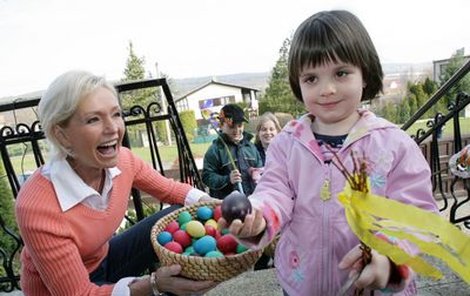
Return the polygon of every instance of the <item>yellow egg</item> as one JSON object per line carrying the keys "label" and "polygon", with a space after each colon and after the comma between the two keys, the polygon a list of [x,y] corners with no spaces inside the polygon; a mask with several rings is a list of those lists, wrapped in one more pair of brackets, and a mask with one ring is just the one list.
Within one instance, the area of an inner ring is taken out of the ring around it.
{"label": "yellow egg", "polygon": [[216,221],[214,219],[210,219],[206,221],[205,224],[205,225],[209,225],[213,227],[217,230],[218,229],[218,225]]}
{"label": "yellow egg", "polygon": [[202,223],[198,221],[194,220],[190,221],[189,221],[186,226],[186,231],[190,236],[194,238],[198,238],[202,237],[206,234],[205,229]]}

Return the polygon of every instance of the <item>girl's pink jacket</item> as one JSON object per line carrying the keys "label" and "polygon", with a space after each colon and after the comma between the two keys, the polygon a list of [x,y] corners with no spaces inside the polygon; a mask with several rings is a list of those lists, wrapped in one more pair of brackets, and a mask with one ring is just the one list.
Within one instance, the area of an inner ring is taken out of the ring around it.
{"label": "girl's pink jacket", "polygon": [[[348,226],[343,207],[337,199],[337,195],[345,186],[345,179],[339,170],[332,164],[325,163],[320,149],[310,128],[312,120],[309,116],[304,116],[298,120],[291,121],[269,146],[265,170],[257,187],[250,199],[255,208],[262,209],[268,224],[267,230],[259,242],[251,247],[263,247],[280,231],[282,235],[275,251],[275,264],[277,275],[284,290],[290,295],[338,295],[339,290],[348,278],[348,272],[338,268],[338,264],[345,254],[359,242]],[[393,124],[376,116],[369,111],[359,110],[361,117],[352,129],[338,155],[349,171],[353,171],[351,151],[356,151],[358,155],[366,154],[372,192],[405,203],[436,212],[437,208],[432,192],[429,166],[419,148],[410,136]],[[320,193],[325,180],[329,181],[331,198],[325,201],[320,198]],[[404,290],[393,295],[413,295],[417,294],[415,282],[411,281]],[[374,295],[382,295],[378,290]]]}

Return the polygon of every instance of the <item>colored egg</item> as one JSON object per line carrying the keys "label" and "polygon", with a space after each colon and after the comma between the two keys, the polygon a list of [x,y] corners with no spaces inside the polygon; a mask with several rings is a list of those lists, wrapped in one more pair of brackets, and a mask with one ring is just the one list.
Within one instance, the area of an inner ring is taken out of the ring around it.
{"label": "colored egg", "polygon": [[219,258],[224,257],[224,254],[219,251],[215,250],[213,251],[211,251],[205,254],[205,257],[215,258]]}
{"label": "colored egg", "polygon": [[177,221],[171,221],[165,228],[164,230],[169,232],[170,233],[174,233],[176,230],[180,229],[179,225]]}
{"label": "colored egg", "polygon": [[221,252],[225,254],[232,253],[236,253],[236,249],[238,244],[233,235],[229,234],[227,234],[220,237],[217,241],[217,247]]}
{"label": "colored egg", "polygon": [[244,252],[248,250],[248,248],[241,244],[238,244],[236,249],[236,253],[239,254]]}
{"label": "colored egg", "polygon": [[172,241],[173,238],[171,233],[167,231],[161,231],[157,236],[157,241],[160,245],[164,246],[167,243],[171,241]]}
{"label": "colored egg", "polygon": [[190,256],[195,254],[195,252],[193,247],[192,245],[185,248],[187,249],[184,250],[184,254],[188,255]]}
{"label": "colored egg", "polygon": [[222,216],[222,212],[221,205],[219,205],[215,207],[214,210],[213,216],[214,220],[218,221]]}
{"label": "colored egg", "polygon": [[208,219],[212,218],[213,214],[213,210],[210,208],[206,206],[200,206],[196,211],[196,215],[197,219],[204,221],[208,220]]}
{"label": "colored egg", "polygon": [[178,221],[179,225],[182,225],[192,220],[192,218],[191,214],[187,211],[182,211],[184,212],[179,213],[178,217]]}
{"label": "colored egg", "polygon": [[178,243],[174,241],[171,241],[164,245],[165,248],[173,252],[180,254],[183,252],[183,247]]}
{"label": "colored egg", "polygon": [[221,230],[222,235],[229,234],[229,229],[227,228],[225,228]]}
{"label": "colored egg", "polygon": [[191,237],[198,238],[203,237],[206,233],[205,234],[205,229],[202,223],[198,221],[194,220],[188,222],[186,227],[186,231]]}
{"label": "colored egg", "polygon": [[181,231],[182,230],[186,230],[187,224],[189,223],[184,223],[184,224],[180,226]]}
{"label": "colored egg", "polygon": [[213,237],[206,235],[197,240],[193,245],[194,250],[197,254],[202,255],[202,256],[211,251],[217,250],[216,249],[216,241]]}
{"label": "colored egg", "polygon": [[213,237],[215,237],[215,236],[217,232],[217,231],[213,226],[209,225],[206,224],[204,227],[207,235],[209,235]]}
{"label": "colored egg", "polygon": [[217,220],[211,219],[207,220],[204,224],[205,225],[209,225],[215,228],[216,229],[218,229],[218,225],[216,221]]}
{"label": "colored egg", "polygon": [[177,242],[184,248],[192,244],[192,239],[190,235],[185,231],[180,229],[181,230],[177,230],[174,234],[173,232],[173,239],[176,243]]}

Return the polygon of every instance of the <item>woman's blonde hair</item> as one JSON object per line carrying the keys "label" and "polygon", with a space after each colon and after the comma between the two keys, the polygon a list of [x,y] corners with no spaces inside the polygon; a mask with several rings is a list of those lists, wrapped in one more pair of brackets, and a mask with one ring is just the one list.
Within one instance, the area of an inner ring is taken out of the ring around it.
{"label": "woman's blonde hair", "polygon": [[108,82],[104,78],[85,71],[73,70],[64,73],[55,79],[50,85],[40,100],[38,107],[38,113],[41,126],[50,147],[50,159],[66,157],[69,153],[65,147],[63,147],[55,136],[54,129],[57,126],[64,125],[72,116],[75,112],[81,100],[89,94],[98,88],[103,87],[107,89],[117,96],[115,88]]}

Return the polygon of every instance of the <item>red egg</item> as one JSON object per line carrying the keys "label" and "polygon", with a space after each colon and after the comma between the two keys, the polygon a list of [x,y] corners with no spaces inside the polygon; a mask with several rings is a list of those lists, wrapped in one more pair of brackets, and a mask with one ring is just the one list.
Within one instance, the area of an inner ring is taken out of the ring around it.
{"label": "red egg", "polygon": [[216,236],[216,233],[217,231],[213,226],[209,225],[205,225],[204,227],[206,231],[206,234],[211,236],[214,237]]}
{"label": "red egg", "polygon": [[179,225],[177,221],[171,221],[165,228],[164,230],[170,232],[172,234],[178,230],[180,229]]}
{"label": "red egg", "polygon": [[178,243],[174,241],[171,241],[164,245],[165,248],[173,252],[180,254],[183,252],[183,247]]}
{"label": "red egg", "polygon": [[222,210],[221,205],[219,205],[214,208],[214,210],[213,217],[215,221],[218,221],[222,216]]}
{"label": "red egg", "polygon": [[217,247],[221,252],[225,254],[230,253],[236,253],[236,249],[238,244],[233,235],[229,234],[226,234],[217,239]]}
{"label": "red egg", "polygon": [[173,232],[173,240],[178,243],[184,248],[192,244],[192,239],[190,235],[185,231],[180,229],[181,230],[177,230],[174,234]]}
{"label": "red egg", "polygon": [[214,237],[217,241],[221,236],[222,238],[222,235],[220,231],[218,230],[216,230],[216,232],[214,236]]}

